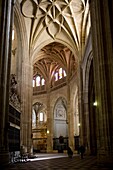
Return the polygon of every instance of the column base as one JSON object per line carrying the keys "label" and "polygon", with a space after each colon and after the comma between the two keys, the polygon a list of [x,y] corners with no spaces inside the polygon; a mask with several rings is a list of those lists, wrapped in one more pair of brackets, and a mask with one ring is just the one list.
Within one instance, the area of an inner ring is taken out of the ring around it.
{"label": "column base", "polygon": [[0,150],[0,170],[1,168],[2,167],[7,166],[9,163],[9,152],[7,151],[3,151],[1,152]]}

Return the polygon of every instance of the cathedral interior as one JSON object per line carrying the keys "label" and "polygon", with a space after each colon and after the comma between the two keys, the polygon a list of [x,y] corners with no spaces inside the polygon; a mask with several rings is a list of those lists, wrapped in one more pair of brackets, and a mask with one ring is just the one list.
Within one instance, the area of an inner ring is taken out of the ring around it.
{"label": "cathedral interior", "polygon": [[9,163],[10,155],[11,152],[18,152],[22,151],[31,155],[34,153],[61,153],[66,151],[69,145],[75,154],[77,153],[79,146],[84,145],[87,155],[97,156],[99,163],[104,162],[108,162],[113,163],[113,74],[113,22],[112,18],[113,12],[113,1],[107,0],[99,1],[101,0],[0,0],[0,35],[1,39],[0,48],[0,164],[5,165]]}

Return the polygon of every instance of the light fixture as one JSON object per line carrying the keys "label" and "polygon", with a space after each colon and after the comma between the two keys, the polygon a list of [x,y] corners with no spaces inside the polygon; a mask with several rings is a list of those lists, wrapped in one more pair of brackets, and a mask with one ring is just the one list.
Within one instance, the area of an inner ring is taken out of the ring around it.
{"label": "light fixture", "polygon": [[49,130],[47,130],[47,134],[49,134]]}
{"label": "light fixture", "polygon": [[93,106],[97,106],[97,102],[96,100],[93,104]]}
{"label": "light fixture", "polygon": [[80,126],[80,123],[78,123],[78,126]]}

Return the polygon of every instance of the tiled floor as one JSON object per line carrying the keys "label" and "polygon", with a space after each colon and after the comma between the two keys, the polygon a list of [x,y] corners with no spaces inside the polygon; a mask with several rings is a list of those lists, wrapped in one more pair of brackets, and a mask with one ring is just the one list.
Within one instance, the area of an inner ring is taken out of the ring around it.
{"label": "tiled floor", "polygon": [[[109,170],[113,169],[113,167],[108,166],[107,164],[106,168],[104,165],[100,166],[97,165],[97,162],[96,157],[92,156],[85,156],[84,159],[81,159],[79,155],[74,155],[73,158],[68,158],[66,154],[45,154],[47,155],[41,154],[43,155],[38,155],[38,158],[29,160],[28,162],[20,163],[15,163],[11,164],[3,170],[67,170],[65,169],[70,170]],[[0,170],[2,170],[1,168]]]}

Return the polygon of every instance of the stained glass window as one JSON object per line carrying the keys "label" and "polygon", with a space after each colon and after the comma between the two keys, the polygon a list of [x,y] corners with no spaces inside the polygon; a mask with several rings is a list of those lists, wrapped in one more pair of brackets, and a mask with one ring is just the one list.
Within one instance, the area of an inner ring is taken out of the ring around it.
{"label": "stained glass window", "polygon": [[62,77],[62,68],[60,68],[59,71],[59,79],[63,78]]}
{"label": "stained glass window", "polygon": [[63,71],[64,77],[66,77],[66,73],[64,69]]}
{"label": "stained glass window", "polygon": [[40,78],[41,80],[40,76],[37,76],[36,79],[36,86],[40,86]]}

